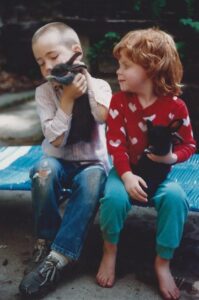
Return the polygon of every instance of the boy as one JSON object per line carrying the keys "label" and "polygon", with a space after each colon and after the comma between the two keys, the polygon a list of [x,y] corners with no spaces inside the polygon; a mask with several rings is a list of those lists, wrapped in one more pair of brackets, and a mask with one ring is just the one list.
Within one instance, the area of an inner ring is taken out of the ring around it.
{"label": "boy", "polygon": [[[37,240],[35,247],[32,261],[19,287],[21,293],[27,296],[38,295],[51,288],[57,283],[61,272],[69,263],[79,258],[88,228],[96,210],[99,197],[102,195],[107,172],[109,168],[105,139],[104,122],[106,120],[111,94],[110,86],[104,80],[92,78],[88,72],[78,73],[71,84],[62,86],[56,83],[47,82],[36,88],[36,102],[42,128],[45,138],[42,145],[43,146],[44,156],[31,171],[33,205]],[[54,66],[67,61],[77,52],[82,52],[80,41],[74,30],[63,23],[54,22],[46,25],[37,30],[32,39],[32,50],[44,78],[50,75]],[[80,143],[66,143],[70,132],[73,115],[73,107],[76,99],[88,91],[90,108],[95,121],[95,125],[90,143],[80,139]],[[64,196],[64,189],[70,189],[71,193],[62,218],[58,209]],[[82,55],[75,60],[81,60]]]}

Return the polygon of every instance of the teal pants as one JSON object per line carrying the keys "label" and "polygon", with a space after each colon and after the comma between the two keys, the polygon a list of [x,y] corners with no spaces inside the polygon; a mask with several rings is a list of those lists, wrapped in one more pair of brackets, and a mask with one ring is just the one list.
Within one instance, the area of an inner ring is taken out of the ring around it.
{"label": "teal pants", "polygon": [[[149,201],[155,208],[157,212],[156,249],[157,253],[161,258],[170,259],[173,257],[174,251],[179,245],[182,237],[184,225],[186,221],[188,213],[188,209],[187,198],[185,193],[178,183],[165,180],[159,187],[154,196]],[[100,225],[103,235],[104,240],[114,244],[118,244],[120,233],[123,227],[129,211],[132,207],[132,203],[123,183],[113,167],[109,174],[106,185],[104,197],[100,201]]]}

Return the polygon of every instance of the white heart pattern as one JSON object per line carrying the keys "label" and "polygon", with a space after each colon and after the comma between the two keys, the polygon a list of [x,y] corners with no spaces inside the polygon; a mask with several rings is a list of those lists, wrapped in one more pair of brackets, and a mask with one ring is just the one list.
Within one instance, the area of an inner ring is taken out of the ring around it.
{"label": "white heart pattern", "polygon": [[156,117],[156,114],[153,114],[153,115],[146,117],[142,118],[146,121],[147,120],[153,121]]}
{"label": "white heart pattern", "polygon": [[171,113],[170,112],[168,116],[170,120],[173,120],[174,118],[174,114]]}
{"label": "white heart pattern", "polygon": [[121,143],[121,140],[117,139],[116,141],[111,140],[110,139],[109,144],[114,147],[118,147]]}
{"label": "white heart pattern", "polygon": [[190,119],[188,115],[187,118],[183,119],[183,125],[187,127],[190,125]]}
{"label": "white heart pattern", "polygon": [[197,147],[193,144],[188,144],[192,147],[195,148]]}
{"label": "white heart pattern", "polygon": [[115,119],[119,114],[118,110],[114,109],[115,110],[111,109],[110,110],[109,112],[112,118]]}
{"label": "white heart pattern", "polygon": [[126,132],[124,127],[121,127],[120,130],[125,136],[126,134]]}
{"label": "white heart pattern", "polygon": [[135,137],[131,138],[130,139],[131,143],[134,145],[138,143],[138,139]]}
{"label": "white heart pattern", "polygon": [[148,131],[147,130],[147,126],[141,122],[139,122],[138,125],[140,129],[144,132]]}
{"label": "white heart pattern", "polygon": [[129,103],[128,105],[129,109],[133,112],[135,112],[137,109],[135,104]]}

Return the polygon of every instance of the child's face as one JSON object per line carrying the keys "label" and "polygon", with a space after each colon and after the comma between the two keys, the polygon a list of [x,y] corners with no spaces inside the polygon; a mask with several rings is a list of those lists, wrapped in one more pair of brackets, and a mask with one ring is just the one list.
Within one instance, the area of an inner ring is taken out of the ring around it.
{"label": "child's face", "polygon": [[145,69],[141,66],[135,63],[128,59],[123,50],[121,50],[120,55],[120,57],[118,61],[119,63],[119,68],[117,71],[118,80],[120,87],[121,90],[125,92],[129,92],[138,93],[142,92],[143,88],[144,88],[146,83],[149,79],[147,76]]}
{"label": "child's face", "polygon": [[[41,72],[41,74],[45,77],[49,75],[54,66],[60,63],[64,63],[71,58],[71,57],[74,53],[74,49],[68,49],[61,41],[60,35],[55,31],[50,32],[46,33],[45,34],[38,38],[38,40],[34,43],[32,48],[34,56],[40,68]],[[81,52],[81,50],[80,45],[78,50],[76,46],[75,50]]]}

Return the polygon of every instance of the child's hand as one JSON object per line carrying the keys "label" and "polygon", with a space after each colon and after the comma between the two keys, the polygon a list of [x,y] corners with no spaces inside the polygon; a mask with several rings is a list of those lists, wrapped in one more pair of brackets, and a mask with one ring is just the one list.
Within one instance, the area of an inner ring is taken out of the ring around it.
{"label": "child's hand", "polygon": [[68,85],[63,85],[60,97],[60,106],[65,113],[69,115],[71,114],[73,109],[74,101],[86,92],[87,88],[87,82],[84,74],[78,73],[75,77],[72,83]]}
{"label": "child's hand", "polygon": [[151,153],[146,155],[148,156],[147,157],[153,161],[160,163],[171,164],[172,164],[176,163],[177,159],[177,155],[174,153],[172,153],[172,149],[170,149],[170,151],[167,155],[161,156],[156,155]]}
{"label": "child's hand", "polygon": [[147,188],[147,185],[145,181],[140,177],[136,175],[131,172],[126,172],[121,177],[124,183],[126,189],[131,198],[132,198],[141,202],[147,202],[147,193],[141,188],[143,187]]}
{"label": "child's hand", "polygon": [[88,89],[92,89],[92,79],[90,78],[92,78],[90,74],[87,69],[83,69],[82,72],[85,76],[87,81],[88,87]]}
{"label": "child's hand", "polygon": [[78,73],[75,77],[72,83],[68,85],[63,85],[63,89],[62,98],[64,101],[69,102],[73,101],[81,96],[86,92],[87,88],[87,82],[86,78],[84,74]]}

